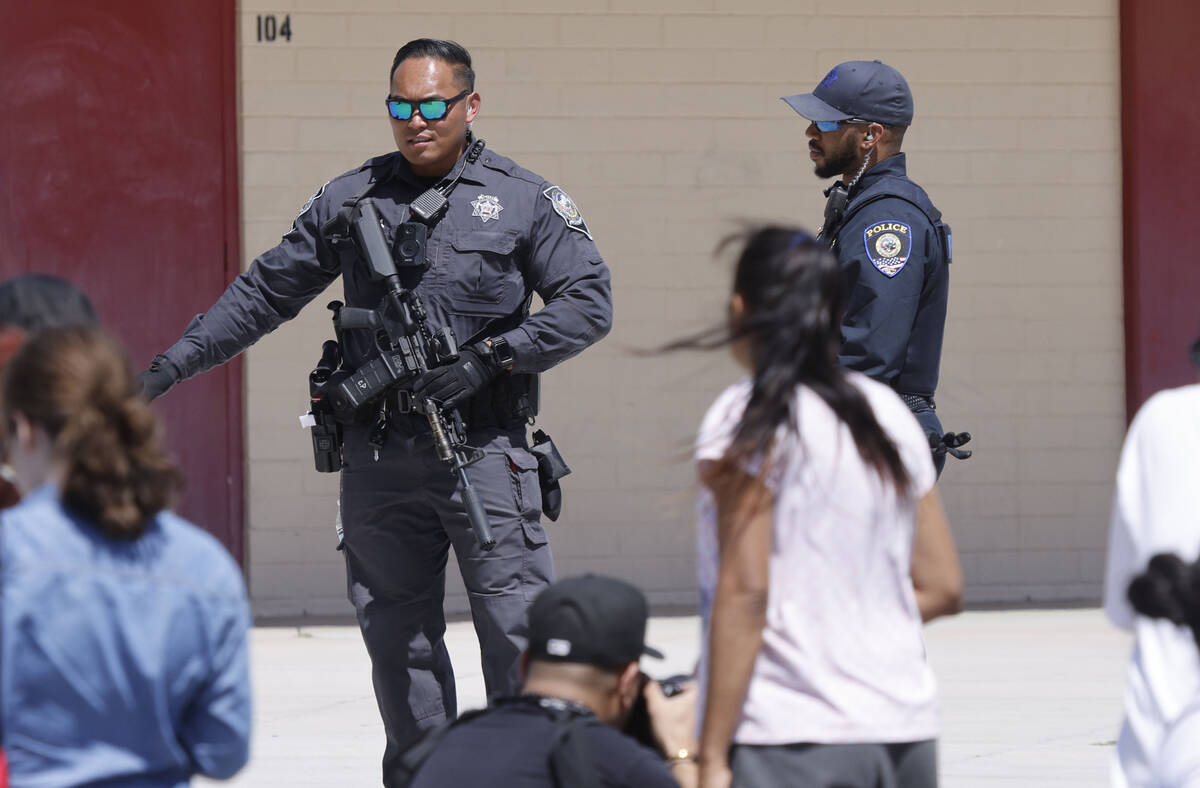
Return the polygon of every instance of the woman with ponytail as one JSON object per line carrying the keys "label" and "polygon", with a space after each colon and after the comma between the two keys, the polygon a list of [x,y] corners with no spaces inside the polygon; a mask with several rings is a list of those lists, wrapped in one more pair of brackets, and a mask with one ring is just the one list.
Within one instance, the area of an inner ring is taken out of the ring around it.
{"label": "woman with ponytail", "polygon": [[702,786],[935,786],[938,719],[935,682],[924,655],[921,622],[959,610],[963,578],[935,485],[935,474],[925,435],[900,397],[887,387],[837,365],[843,298],[837,260],[809,235],[791,228],[768,227],[744,234],[725,326],[672,346],[702,348],[727,344],[749,375],[722,392],[704,418],[695,449],[701,486],[698,563],[706,637],[700,672],[705,698],[698,759]]}
{"label": "woman with ponytail", "polygon": [[67,785],[186,786],[194,773],[226,779],[247,761],[250,713],[246,642],[249,615],[241,572],[222,546],[208,534],[167,511],[178,486],[178,473],[161,446],[156,419],[139,395],[124,352],[98,328],[52,328],[34,335],[13,357],[5,371],[2,406],[8,459],[24,499],[0,516],[0,727],[13,785]]}
{"label": "woman with ponytail", "polygon": [[[1126,677],[1123,719],[1111,768],[1111,782],[1114,788],[1161,786],[1200,786],[1200,663],[1195,635],[1200,615],[1200,576],[1194,563],[1200,555],[1200,385],[1194,384],[1158,392],[1145,402],[1129,426],[1118,467],[1111,518],[1104,597],[1106,614],[1115,625],[1134,633],[1134,645]],[[1191,753],[1192,782],[1159,779],[1164,767],[1184,769],[1188,762],[1167,752],[1168,730],[1178,746],[1180,734],[1175,729],[1190,731],[1193,738],[1186,748]],[[1200,339],[1192,347],[1192,358],[1200,367]]]}

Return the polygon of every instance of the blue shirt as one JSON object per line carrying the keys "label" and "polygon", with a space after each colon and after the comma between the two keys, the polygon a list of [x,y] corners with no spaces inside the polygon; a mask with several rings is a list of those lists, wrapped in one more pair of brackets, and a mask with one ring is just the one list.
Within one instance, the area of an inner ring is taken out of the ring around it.
{"label": "blue shirt", "polygon": [[0,717],[12,787],[117,785],[141,788],[187,786],[192,773],[226,779],[248,761],[251,707],[246,642],[250,619],[242,573],[223,547],[210,535],[171,513],[158,513],[142,536],[130,542],[111,539],[64,508],[53,485],[45,485],[0,516]]}

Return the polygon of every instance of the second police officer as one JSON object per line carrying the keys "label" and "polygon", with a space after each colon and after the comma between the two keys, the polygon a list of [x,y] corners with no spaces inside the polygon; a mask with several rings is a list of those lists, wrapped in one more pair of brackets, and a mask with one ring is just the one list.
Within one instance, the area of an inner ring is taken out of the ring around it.
{"label": "second police officer", "polygon": [[841,177],[826,193],[828,201],[820,235],[839,259],[847,292],[847,306],[842,328],[843,344],[839,357],[840,363],[888,385],[898,392],[931,439],[939,474],[947,451],[965,458],[970,453],[956,448],[970,439],[967,433],[943,435],[934,399],[938,378],[947,306],[949,265],[952,255],[951,232],[924,190],[907,177],[902,141],[913,118],[913,98],[905,78],[895,69],[878,61],[850,61],[835,66],[812,92],[782,99],[810,123],[806,131],[815,172],[819,178]]}
{"label": "second police officer", "polygon": [[[386,293],[355,246],[332,221],[346,202],[370,197],[390,229],[411,220],[410,202],[435,187],[449,205],[427,222],[426,270],[404,273],[404,285],[420,296],[433,328],[451,327],[462,349],[458,360],[432,370],[412,383],[416,396],[459,408],[467,425],[467,444],[482,448],[484,457],[468,469],[482,500],[497,543],[489,553],[482,550],[469,526],[460,486],[430,445],[426,418],[391,407],[383,446],[370,425],[345,425],[340,500],[349,591],[372,662],[375,692],[386,731],[384,783],[389,786],[400,754],[426,729],[456,714],[455,682],[443,637],[445,563],[452,544],[466,588],[481,648],[484,678],[489,697],[515,694],[520,685],[519,658],[526,645],[528,604],[554,579],[551,555],[540,519],[542,504],[535,460],[526,441],[526,423],[536,407],[536,374],[572,357],[607,334],[611,325],[611,279],[578,208],[566,193],[475,140],[469,125],[481,110],[469,53],[455,42],[418,39],[405,44],[393,59],[387,107],[397,150],[329,181],[309,200],[280,244],[259,256],[207,313],[193,319],[183,336],[141,375],[147,396],[159,396],[176,383],[229,360],[287,320],[341,275],[347,306],[375,308]],[[369,331],[347,331],[343,353],[347,368],[362,364],[374,352]],[[545,307],[530,315],[528,302],[535,292]]]}

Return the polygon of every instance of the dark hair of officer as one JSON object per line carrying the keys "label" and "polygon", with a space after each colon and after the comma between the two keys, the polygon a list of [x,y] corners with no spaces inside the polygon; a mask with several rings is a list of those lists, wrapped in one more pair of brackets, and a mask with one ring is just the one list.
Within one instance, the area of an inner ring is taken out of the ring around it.
{"label": "dark hair of officer", "polygon": [[422,38],[408,42],[397,51],[389,73],[389,82],[393,79],[397,68],[405,60],[417,58],[427,58],[441,61],[451,65],[455,73],[455,77],[461,88],[468,91],[473,91],[475,78],[470,54],[464,47],[453,41]]}
{"label": "dark hair of officer", "polygon": [[710,349],[732,343],[736,349],[745,339],[753,376],[751,396],[725,459],[733,467],[743,467],[744,461],[766,452],[778,427],[789,421],[795,388],[802,383],[818,395],[849,428],[863,461],[902,491],[911,481],[897,448],[876,419],[869,403],[838,363],[844,297],[837,259],[810,235],[793,227],[768,226],[750,229],[725,238],[718,249],[740,242],[743,248],[735,266],[733,295],[744,306],[732,309],[728,324],[669,345],[667,349]]}
{"label": "dark hair of officer", "polygon": [[1165,619],[1175,624],[1189,627],[1200,648],[1200,561],[1187,563],[1175,553],[1160,553],[1151,558],[1146,570],[1132,580],[1127,591],[1127,596],[1133,608],[1141,615],[1156,619]]}
{"label": "dark hair of officer", "polygon": [[127,356],[115,341],[98,328],[77,326],[47,329],[33,336],[8,364],[4,380],[3,413],[10,437],[18,435],[15,426],[18,415],[46,433],[53,442],[52,457],[62,468],[60,494],[67,507],[111,537],[133,539],[140,535],[151,517],[171,504],[179,485],[179,473],[160,444],[158,422],[145,401],[139,395]]}

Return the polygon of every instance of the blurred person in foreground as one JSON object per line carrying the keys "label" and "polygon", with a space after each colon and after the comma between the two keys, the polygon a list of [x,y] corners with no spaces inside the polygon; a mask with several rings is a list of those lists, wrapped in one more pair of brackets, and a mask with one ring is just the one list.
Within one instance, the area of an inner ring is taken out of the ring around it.
{"label": "blurred person in foreground", "polygon": [[[1200,458],[1200,383],[1158,392],[1142,406],[1128,429],[1117,473],[1109,540],[1105,586],[1105,611],[1115,626],[1135,632],[1135,639],[1126,681],[1123,719],[1111,772],[1112,786],[1155,786],[1153,771],[1167,728],[1183,714],[1188,703],[1200,694],[1200,667],[1191,633],[1168,620],[1137,617],[1126,595],[1131,579],[1148,565],[1153,555],[1174,552],[1184,561],[1195,561],[1200,553]],[[1200,338],[1192,346],[1193,361],[1200,367]],[[1200,739],[1192,747],[1200,753]]]}
{"label": "blurred person in foreground", "polygon": [[[1174,625],[1180,632],[1190,635],[1195,647],[1200,647],[1200,561],[1187,563],[1174,553],[1164,553],[1151,558],[1147,569],[1132,581],[1127,592],[1128,601],[1136,612],[1150,619]],[[1190,696],[1182,697],[1183,710],[1165,728],[1157,754],[1152,763],[1150,785],[1160,788],[1200,788],[1200,692],[1193,692]],[[1193,665],[1200,661],[1200,653],[1193,648]]]}
{"label": "blurred person in foreground", "polygon": [[[45,274],[25,274],[0,282],[0,372],[30,334],[49,326],[60,325],[91,325],[96,323],[95,311],[88,297],[72,284],[56,276]],[[11,480],[11,470],[5,464],[0,466],[0,510],[15,504],[20,498]],[[0,422],[0,443],[2,443],[4,425]]]}
{"label": "blurred person in foreground", "polygon": [[[662,656],[644,644],[648,611],[645,597],[634,586],[614,578],[590,575],[562,580],[541,593],[529,609],[529,649],[523,656],[524,683],[518,696],[500,700],[493,708],[468,714],[433,733],[405,756],[406,767],[416,773],[412,788],[460,785],[501,785],[507,788],[588,788],[595,786],[650,788],[696,785],[694,734],[695,690],[690,687],[668,700],[656,681],[647,681],[639,669],[640,655]],[[644,696],[657,753],[622,732],[640,695]]]}
{"label": "blurred person in foreground", "polygon": [[193,773],[227,779],[249,759],[250,695],[246,647],[249,613],[241,571],[213,537],[165,510],[175,495],[179,475],[160,444],[158,423],[139,393],[126,356],[111,338],[91,326],[46,329],[33,336],[9,362],[4,378],[2,411],[8,454],[23,501],[0,514],[0,726],[13,786],[187,786]]}
{"label": "blurred person in foreground", "polygon": [[936,684],[925,654],[921,623],[960,610],[963,581],[954,543],[935,484],[935,472],[924,429],[892,388],[837,364],[844,299],[837,260],[820,241],[795,228],[767,227],[746,232],[736,269],[726,325],[671,346],[701,348],[727,344],[749,375],[726,389],[709,409],[698,434],[696,453],[700,483],[698,568],[705,639],[700,668],[702,721],[699,748],[701,786],[912,787],[937,785],[936,739],[941,734]]}

